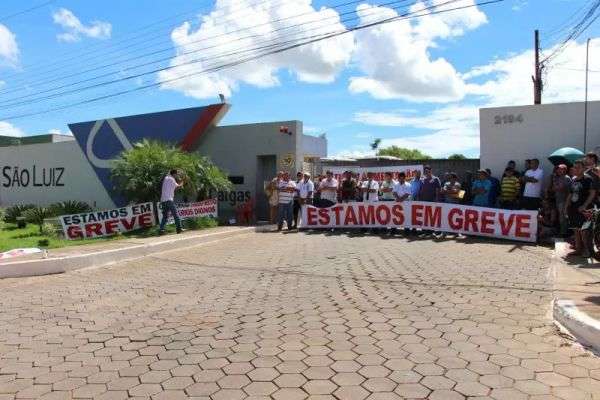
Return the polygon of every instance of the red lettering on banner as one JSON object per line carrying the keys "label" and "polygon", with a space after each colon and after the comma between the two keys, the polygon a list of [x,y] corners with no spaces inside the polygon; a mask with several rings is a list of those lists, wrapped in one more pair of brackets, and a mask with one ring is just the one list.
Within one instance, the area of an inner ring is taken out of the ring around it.
{"label": "red lettering on banner", "polygon": [[84,237],[83,233],[80,227],[76,225],[72,226],[67,227],[67,235],[70,239],[74,239],[78,238],[83,239]]}
{"label": "red lettering on banner", "polygon": [[425,208],[425,217],[424,222],[425,226],[430,227],[441,227],[441,213],[442,209],[438,206],[434,207],[427,205]]}
{"label": "red lettering on banner", "polygon": [[86,237],[91,237],[95,236],[92,234],[96,234],[98,236],[102,236],[102,224],[98,223],[90,223],[85,225],[85,229]]}
{"label": "red lettering on banner", "polygon": [[151,227],[153,223],[152,218],[153,220],[153,215],[148,213],[147,213],[145,214],[144,214],[139,217],[139,222],[141,227]]}
{"label": "red lettering on banner", "polygon": [[489,234],[493,234],[494,233],[494,229],[489,227],[490,225],[494,226],[494,220],[495,212],[489,211],[483,211],[481,214],[481,230],[480,228],[481,233]]}
{"label": "red lettering on banner", "polygon": [[392,221],[396,225],[404,225],[404,217],[403,208],[401,204],[397,204],[392,207],[392,213],[394,217]]}
{"label": "red lettering on banner", "polygon": [[508,220],[509,221],[505,221],[505,214],[500,212],[499,217],[499,221],[502,235],[507,236],[508,236],[511,229],[513,225],[515,217],[515,214],[510,214]]}
{"label": "red lettering on banner", "polygon": [[343,208],[342,206],[336,206],[330,209],[335,212],[335,225],[339,225],[340,223],[340,213]]}
{"label": "red lettering on banner", "polygon": [[[377,222],[381,225],[386,225],[390,222],[391,216],[391,212],[387,205],[381,205],[377,206],[376,213]],[[386,217],[382,217],[382,211],[384,212],[385,216]]]}
{"label": "red lettering on banner", "polygon": [[422,216],[423,218],[423,205],[413,204],[411,208],[411,220],[412,225],[421,226],[423,225]]}
{"label": "red lettering on banner", "polygon": [[[448,216],[448,224],[451,229],[456,230],[461,230],[462,228],[463,223],[462,214],[462,210],[458,208],[454,208],[449,211]],[[453,218],[456,216],[458,218]]]}
{"label": "red lettering on banner", "polygon": [[478,231],[477,223],[478,217],[478,213],[476,210],[472,210],[466,209],[464,215],[465,215],[464,224],[464,230],[469,231],[477,233]]}
{"label": "red lettering on banner", "polygon": [[109,220],[105,221],[105,233],[108,235],[113,234],[117,232],[118,222],[117,220]]}
{"label": "red lettering on banner", "polygon": [[134,216],[131,218],[131,222],[126,218],[121,218],[120,221],[125,229],[125,231],[128,231],[133,229],[135,225],[136,221],[136,216]]}
{"label": "red lettering on banner", "polygon": [[370,205],[366,206],[361,204],[360,206],[359,204],[359,224],[362,225],[374,225],[375,223],[375,210],[373,205]]}
{"label": "red lettering on banner", "polygon": [[[531,219],[529,215],[516,215],[515,234],[516,237],[529,238],[531,234],[529,231]],[[525,232],[524,229],[528,229]]]}
{"label": "red lettering on banner", "polygon": [[319,218],[319,224],[322,225],[329,225],[331,219],[330,218],[329,214],[328,209],[322,208],[318,210]]}
{"label": "red lettering on banner", "polygon": [[345,214],[344,225],[349,226],[350,224],[355,225],[357,224],[357,220],[355,212],[353,207],[352,206],[348,206],[347,205]]}
{"label": "red lettering on banner", "polygon": [[309,206],[309,207],[306,208],[307,212],[307,225],[316,225],[317,223],[317,209]]}

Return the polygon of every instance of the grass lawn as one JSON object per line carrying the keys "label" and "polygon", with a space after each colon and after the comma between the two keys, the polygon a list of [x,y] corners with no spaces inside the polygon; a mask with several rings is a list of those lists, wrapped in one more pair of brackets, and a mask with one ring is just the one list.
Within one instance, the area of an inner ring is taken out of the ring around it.
{"label": "grass lawn", "polygon": [[[0,252],[6,251],[18,248],[25,248],[36,247],[49,249],[70,246],[74,246],[106,242],[128,238],[142,238],[156,236],[158,227],[154,227],[144,230],[108,237],[91,239],[73,240],[67,240],[57,237],[47,236],[40,234],[38,225],[28,224],[24,229],[19,229],[13,224],[5,224],[0,229]],[[186,229],[197,230],[218,226],[216,221],[207,218],[198,220],[194,223],[190,223],[189,220],[184,222]],[[167,225],[166,233],[175,233],[175,225]],[[48,246],[43,246],[38,242],[42,240],[48,240]]]}

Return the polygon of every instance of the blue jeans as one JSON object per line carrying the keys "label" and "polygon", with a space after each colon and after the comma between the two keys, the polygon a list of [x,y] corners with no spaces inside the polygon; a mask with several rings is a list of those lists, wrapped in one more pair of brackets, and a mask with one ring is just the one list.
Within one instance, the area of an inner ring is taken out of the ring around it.
{"label": "blue jeans", "polygon": [[292,229],[293,209],[293,202],[288,203],[282,203],[278,204],[278,219],[277,217],[278,229],[280,230],[282,229],[284,220],[287,222],[288,229]]}
{"label": "blue jeans", "polygon": [[162,209],[162,216],[159,230],[164,231],[167,222],[169,211],[173,215],[175,222],[177,231],[181,231],[182,229],[181,225],[181,221],[178,215],[174,201],[170,200],[171,201],[166,201],[161,203]]}

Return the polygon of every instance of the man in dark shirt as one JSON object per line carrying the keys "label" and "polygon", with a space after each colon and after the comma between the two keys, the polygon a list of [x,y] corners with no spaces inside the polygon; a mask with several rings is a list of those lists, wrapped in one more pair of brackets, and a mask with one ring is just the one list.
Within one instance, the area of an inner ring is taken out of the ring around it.
{"label": "man in dark shirt", "polygon": [[585,167],[583,161],[576,161],[574,164],[574,171],[575,175],[572,180],[570,192],[567,198],[566,207],[570,228],[574,230],[575,234],[575,250],[568,255],[580,255],[587,258],[591,256],[591,250],[587,236],[590,233],[582,229],[582,225],[586,222],[585,212],[593,207],[593,203],[596,196],[593,180],[590,176],[584,173]]}
{"label": "man in dark shirt", "polygon": [[353,202],[356,200],[357,184],[356,180],[353,178],[351,170],[344,173],[344,178],[341,183],[341,201],[345,203],[349,202]]}
{"label": "man in dark shirt", "polygon": [[433,175],[432,174],[432,170],[430,166],[424,166],[423,170],[424,172],[424,176],[421,180],[421,184],[422,183],[419,195],[419,201],[434,202],[439,201],[439,197],[441,185],[439,178]]}

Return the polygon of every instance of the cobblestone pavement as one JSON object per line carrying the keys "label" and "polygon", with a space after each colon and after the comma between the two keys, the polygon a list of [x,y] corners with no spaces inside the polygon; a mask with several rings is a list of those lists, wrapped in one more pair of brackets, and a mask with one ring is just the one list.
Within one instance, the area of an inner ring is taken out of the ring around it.
{"label": "cobblestone pavement", "polygon": [[551,286],[548,276],[551,255],[548,249],[476,240],[463,243],[450,240],[440,242],[319,234],[254,233],[216,243],[107,268],[82,270],[63,275],[0,281],[0,400],[37,398],[48,399],[85,398],[108,399],[142,398],[163,399],[191,398],[220,400],[251,399],[374,399],[429,398],[434,400],[471,399],[600,399],[600,359],[578,348],[557,333],[549,318]]}

